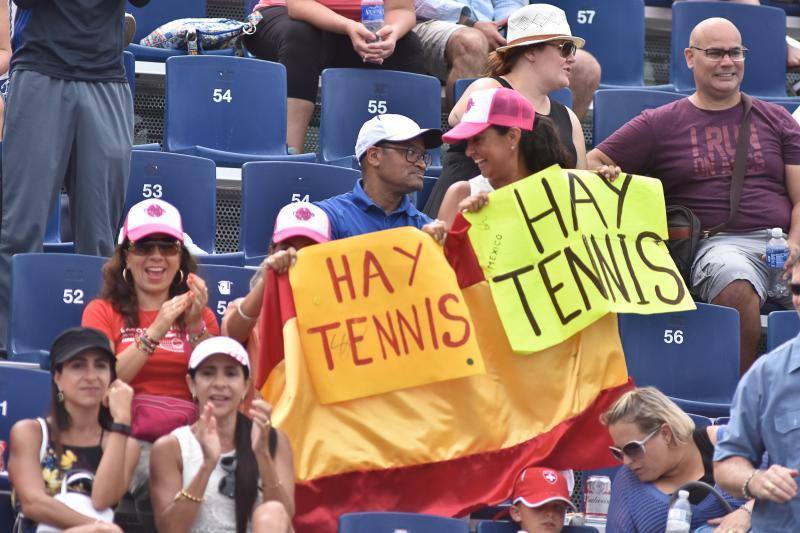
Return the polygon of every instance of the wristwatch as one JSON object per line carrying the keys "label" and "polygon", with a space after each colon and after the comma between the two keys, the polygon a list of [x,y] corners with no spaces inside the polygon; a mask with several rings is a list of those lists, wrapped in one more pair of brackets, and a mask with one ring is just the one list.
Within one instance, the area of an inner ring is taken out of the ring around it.
{"label": "wristwatch", "polygon": [[108,430],[112,432],[122,433],[123,434],[129,436],[131,435],[132,429],[130,425],[113,422],[108,425]]}

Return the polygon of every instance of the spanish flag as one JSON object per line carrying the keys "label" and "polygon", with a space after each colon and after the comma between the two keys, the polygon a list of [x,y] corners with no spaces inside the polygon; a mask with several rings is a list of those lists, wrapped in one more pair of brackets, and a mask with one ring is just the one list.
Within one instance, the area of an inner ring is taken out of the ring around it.
{"label": "spanish flag", "polygon": [[609,437],[597,418],[630,386],[614,314],[609,314],[558,345],[530,355],[515,354],[509,344],[486,281],[466,235],[467,223],[459,217],[444,250],[453,271],[426,275],[455,276],[467,306],[486,373],[421,385],[334,403],[322,403],[315,390],[302,349],[292,288],[288,278],[268,275],[262,322],[263,395],[273,406],[273,422],[287,434],[293,446],[297,482],[295,528],[299,533],[336,532],[338,516],[347,512],[389,510],[459,516],[489,504],[496,504],[509,497],[516,474],[526,465],[539,464],[558,469],[589,469],[609,466]]}

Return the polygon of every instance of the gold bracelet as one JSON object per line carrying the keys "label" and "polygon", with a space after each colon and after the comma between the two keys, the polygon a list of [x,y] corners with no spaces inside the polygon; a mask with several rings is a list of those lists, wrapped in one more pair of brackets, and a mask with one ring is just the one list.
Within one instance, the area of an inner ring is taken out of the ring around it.
{"label": "gold bracelet", "polygon": [[193,496],[187,492],[182,488],[175,496],[174,500],[178,500],[182,497],[190,501],[197,503],[202,503],[205,499],[202,497],[197,497]]}

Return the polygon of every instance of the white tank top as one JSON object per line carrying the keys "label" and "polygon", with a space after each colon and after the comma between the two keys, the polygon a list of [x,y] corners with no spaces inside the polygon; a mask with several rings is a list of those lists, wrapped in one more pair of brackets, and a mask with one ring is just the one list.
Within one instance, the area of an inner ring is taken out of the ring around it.
{"label": "white tank top", "polygon": [[470,196],[476,195],[480,192],[484,192],[489,193],[494,192],[494,188],[491,185],[488,179],[482,175],[478,175],[478,176],[471,178],[468,182],[470,186]]}
{"label": "white tank top", "polygon": [[[199,533],[236,532],[235,500],[219,492],[220,480],[227,474],[218,463],[212,472],[203,495],[204,500],[194,521],[188,533]],[[192,433],[190,426],[181,426],[170,433],[176,437],[180,446],[183,469],[182,474],[182,486],[186,487],[198,473],[203,461],[202,449],[199,442]],[[235,450],[221,455],[220,459],[227,457],[235,456]],[[248,522],[247,532],[252,531],[252,523]],[[256,500],[256,506],[261,500],[260,492]]]}

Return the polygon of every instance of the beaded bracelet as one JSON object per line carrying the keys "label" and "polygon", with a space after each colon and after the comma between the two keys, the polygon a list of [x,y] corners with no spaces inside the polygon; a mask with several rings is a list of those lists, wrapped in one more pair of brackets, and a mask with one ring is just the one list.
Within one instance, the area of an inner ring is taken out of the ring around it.
{"label": "beaded bracelet", "polygon": [[178,500],[182,497],[190,501],[198,503],[202,503],[204,501],[204,497],[195,497],[188,493],[185,489],[181,489],[175,496],[174,500]]}
{"label": "beaded bracelet", "polygon": [[207,326],[204,324],[202,328],[195,334],[189,333],[188,340],[190,344],[195,344],[199,341],[205,336],[208,331]]}
{"label": "beaded bracelet", "polygon": [[154,340],[150,339],[146,332],[135,335],[134,339],[138,350],[145,354],[149,356],[153,354],[158,345]]}
{"label": "beaded bracelet", "polygon": [[756,497],[751,493],[749,489],[749,485],[753,478],[759,471],[758,469],[754,469],[747,478],[744,482],[742,488],[742,493],[745,499],[750,500]]}

